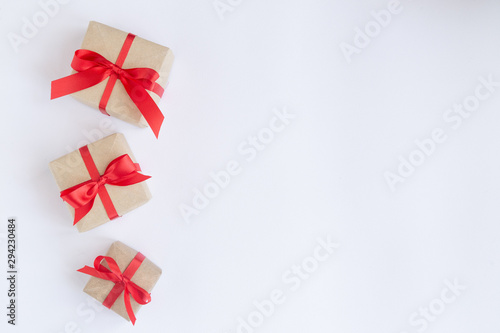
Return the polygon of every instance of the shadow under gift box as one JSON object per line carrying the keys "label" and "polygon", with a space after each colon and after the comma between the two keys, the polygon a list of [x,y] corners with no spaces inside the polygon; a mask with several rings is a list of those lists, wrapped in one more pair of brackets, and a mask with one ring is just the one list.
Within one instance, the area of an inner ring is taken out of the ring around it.
{"label": "shadow under gift box", "polygon": [[[61,191],[89,180],[91,177],[79,150],[77,150],[51,162],[49,166],[58,186]],[[137,163],[123,134],[117,133],[106,137],[87,146],[100,175],[104,173],[109,163],[121,155],[128,154],[134,163]],[[135,209],[149,201],[151,198],[151,194],[145,181],[136,184],[125,186],[104,185],[119,216],[121,216]],[[110,221],[108,215],[99,195],[97,195],[92,208],[76,225],[79,232],[84,232],[92,229]],[[75,209],[67,204],[73,218],[75,214]]]}
{"label": "shadow under gift box", "polygon": [[[162,270],[146,257],[133,276],[132,275],[131,281],[150,293],[162,274]],[[110,247],[106,255],[114,259],[123,273],[138,252],[124,244],[116,240]],[[95,277],[91,277],[84,288],[84,292],[94,298],[102,304],[116,283],[106,280]],[[130,319],[125,308],[124,293],[122,292],[111,307],[113,311],[129,321]],[[135,315],[142,306],[131,297],[131,307]],[[103,260],[102,265],[108,268],[110,267]]]}
{"label": "shadow under gift box", "polygon": [[[122,68],[126,69],[131,68],[150,68],[155,70],[160,76],[156,81],[162,88],[166,87],[174,58],[172,51],[168,48],[136,36],[125,59]],[[127,37],[128,33],[91,20],[81,48],[92,51],[99,53],[114,64]],[[143,116],[126,91],[121,82],[117,80],[112,91],[106,107],[106,111],[109,115],[120,119],[140,127],[148,127],[148,124]],[[109,78],[108,78],[96,85],[72,94],[74,98],[94,108],[99,109],[99,105]],[[160,101],[160,97],[151,91],[147,91],[157,105]]]}

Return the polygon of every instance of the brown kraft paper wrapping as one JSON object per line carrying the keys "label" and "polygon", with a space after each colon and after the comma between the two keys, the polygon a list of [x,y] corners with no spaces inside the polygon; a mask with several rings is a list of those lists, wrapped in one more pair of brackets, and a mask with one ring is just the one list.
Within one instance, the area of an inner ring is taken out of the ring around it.
{"label": "brown kraft paper wrapping", "polygon": [[[89,180],[90,176],[79,150],[76,150],[49,163],[49,166],[58,186],[61,191],[81,183]],[[125,139],[124,135],[120,133],[116,133],[88,145],[89,151],[101,176],[110,162],[121,155],[128,154],[135,164],[137,162]],[[127,186],[115,186],[106,184],[105,186],[116,210],[119,216],[121,216],[135,209],[149,201],[151,197],[149,189],[145,181],[139,183]],[[85,232],[110,221],[99,195],[97,195],[92,208],[76,225],[79,232]],[[74,216],[74,208],[67,204],[73,218]]]}
{"label": "brown kraft paper wrapping", "polygon": [[[136,36],[128,53],[122,68],[126,69],[133,68],[151,68],[158,72],[160,76],[156,82],[164,89],[166,86],[174,58],[172,51],[168,48],[141,38]],[[91,20],[81,48],[99,53],[108,60],[115,63],[128,33]],[[117,80],[112,91],[111,95],[106,107],[106,112],[110,115],[140,127],[148,127],[147,122],[127,93],[121,82]],[[99,109],[99,103],[109,78],[108,78],[96,85],[81,91],[73,93],[72,96],[78,100],[94,108]],[[158,105],[160,98],[157,94],[147,91],[153,99]]]}
{"label": "brown kraft paper wrapping", "polygon": [[[146,257],[132,278],[131,281],[150,293],[162,274],[162,270]],[[138,252],[124,244],[116,240],[111,246],[106,255],[114,259],[123,273],[132,260]],[[94,298],[102,304],[114,286],[113,282],[95,277],[91,277],[85,286],[83,291]],[[110,309],[129,321],[130,321],[125,307],[124,298],[124,293],[122,292]],[[141,307],[131,296],[130,298],[132,308],[135,315]],[[105,260],[102,265],[109,268]]]}

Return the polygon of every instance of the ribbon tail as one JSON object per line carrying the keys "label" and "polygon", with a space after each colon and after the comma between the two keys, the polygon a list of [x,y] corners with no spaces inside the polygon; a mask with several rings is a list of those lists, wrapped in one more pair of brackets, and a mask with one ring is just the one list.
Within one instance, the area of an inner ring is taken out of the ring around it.
{"label": "ribbon tail", "polygon": [[92,267],[85,265],[84,267],[77,270],[79,272],[89,275],[101,278],[100,273]]}
{"label": "ribbon tail", "polygon": [[136,302],[142,305],[148,304],[151,300],[150,294],[145,290],[134,283],[129,281],[124,291],[124,300],[128,315],[134,325],[136,319],[132,308],[131,303],[130,297],[133,297]]}
{"label": "ribbon tail", "polygon": [[[139,103],[135,103],[141,111],[150,127],[155,135],[157,139],[164,119],[164,116],[159,108],[152,98],[148,94],[147,98],[143,101]],[[146,95],[148,93],[145,91]]]}
{"label": "ribbon tail", "polygon": [[91,200],[90,202],[83,206],[76,208],[75,209],[74,223],[72,224],[74,225],[80,221],[92,208],[93,206],[94,200]]}
{"label": "ribbon tail", "polygon": [[101,272],[92,267],[86,266],[83,267],[83,268],[76,270],[79,272],[99,278],[115,282],[116,278],[114,278],[113,273],[111,273]]}
{"label": "ribbon tail", "polygon": [[51,82],[51,99],[57,98],[74,93],[78,91],[86,89],[95,85],[99,83],[109,76],[104,69],[96,67],[95,68],[91,68],[82,72],[77,73],[55,80]]}
{"label": "ribbon tail", "polygon": [[141,86],[136,84],[132,84],[129,80],[120,78],[128,94],[131,98],[134,103],[138,108],[146,120],[156,137],[158,138],[160,129],[163,121],[164,117],[161,111],[157,105],[148,93],[145,88]]}
{"label": "ribbon tail", "polygon": [[128,289],[125,289],[124,294],[124,300],[127,313],[133,325],[135,325],[136,318],[131,305],[130,296]]}

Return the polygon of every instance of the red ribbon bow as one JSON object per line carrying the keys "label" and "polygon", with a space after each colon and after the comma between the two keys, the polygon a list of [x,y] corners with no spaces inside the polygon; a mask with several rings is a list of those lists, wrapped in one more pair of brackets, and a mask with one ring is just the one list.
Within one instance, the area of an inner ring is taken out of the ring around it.
{"label": "red ribbon bow", "polygon": [[[76,271],[102,279],[111,281],[116,283],[102,304],[108,308],[111,308],[121,293],[124,292],[124,301],[127,313],[132,323],[135,324],[136,319],[131,305],[130,296],[132,296],[136,302],[142,305],[148,304],[151,300],[151,296],[148,292],[131,281],[132,278],[135,273],[146,257],[139,252],[128,266],[122,274],[121,270],[113,258],[105,256],[98,256],[94,261],[94,268],[86,266]],[[109,269],[100,263],[104,260],[108,263]]]}
{"label": "red ribbon bow", "polygon": [[155,70],[148,68],[139,68],[123,69],[122,66],[124,62],[135,36],[130,33],[126,39],[115,64],[97,53],[89,50],[81,49],[76,51],[72,62],[71,67],[78,72],[69,76],[51,82],[51,99],[53,99],[86,89],[103,81],[107,78],[110,78],[107,84],[100,102],[99,108],[104,114],[108,115],[105,109],[116,81],[118,79],[120,80],[131,99],[145,118],[157,138],[164,118],[163,114],[146,90],[149,90],[162,97],[164,90],[160,85],[155,82],[160,76]]}
{"label": "red ribbon bow", "polygon": [[82,157],[91,176],[91,179],[62,191],[60,197],[75,209],[74,225],[84,217],[92,208],[97,194],[99,194],[110,219],[114,218],[118,216],[104,185],[106,184],[118,186],[126,186],[138,183],[150,178],[149,176],[139,173],[140,169],[138,164],[135,164],[127,154],[120,156],[109,163],[103,175],[99,174],[86,145],[80,149]]}

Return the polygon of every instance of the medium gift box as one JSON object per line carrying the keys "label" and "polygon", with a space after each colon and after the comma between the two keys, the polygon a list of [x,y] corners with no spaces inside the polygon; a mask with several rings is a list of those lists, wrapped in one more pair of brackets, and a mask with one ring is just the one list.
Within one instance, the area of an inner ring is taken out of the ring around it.
{"label": "medium gift box", "polygon": [[143,304],[147,304],[151,301],[151,297],[150,293],[160,277],[162,273],[161,269],[139,252],[118,241],[113,243],[105,256],[98,256],[94,261],[94,267],[85,266],[78,271],[92,276],[84,288],[84,292],[91,296],[104,305],[112,310],[119,315],[135,324],[135,315]]}
{"label": "medium gift box", "polygon": [[113,116],[140,127],[150,126],[157,138],[164,117],[157,105],[166,86],[174,58],[172,51],[168,48],[133,35],[91,20],[80,50],[76,51],[72,62],[73,74],[69,76],[53,81],[51,88],[51,99],[70,94],[78,100],[92,107],[100,110],[104,114]]}
{"label": "medium gift box", "polygon": [[125,214],[149,201],[151,195],[145,180],[151,177],[143,174],[122,133],[116,133],[81,148],[51,162],[49,166],[61,192],[60,196],[66,203],[74,219],[74,224],[80,232],[87,231]]}

